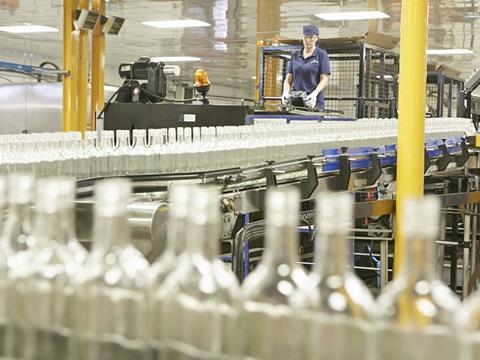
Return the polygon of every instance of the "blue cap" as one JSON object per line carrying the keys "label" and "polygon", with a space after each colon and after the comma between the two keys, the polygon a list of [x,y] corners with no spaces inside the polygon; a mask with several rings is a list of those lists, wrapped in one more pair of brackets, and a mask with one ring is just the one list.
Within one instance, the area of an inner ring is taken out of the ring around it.
{"label": "blue cap", "polygon": [[305,25],[303,28],[303,34],[306,36],[319,35],[319,30],[317,26],[313,25]]}

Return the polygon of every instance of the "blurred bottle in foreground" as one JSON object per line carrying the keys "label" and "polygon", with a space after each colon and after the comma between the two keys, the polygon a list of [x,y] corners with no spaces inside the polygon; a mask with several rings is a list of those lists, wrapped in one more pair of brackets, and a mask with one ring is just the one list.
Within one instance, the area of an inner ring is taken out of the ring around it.
{"label": "blurred bottle in foreground", "polygon": [[7,278],[6,285],[6,298],[7,320],[4,347],[7,358],[22,359],[27,357],[28,352],[32,350],[31,344],[27,346],[28,318],[28,308],[22,297],[16,296],[19,289],[16,283],[18,278],[28,276],[31,266],[27,248],[33,245],[33,206],[35,178],[31,175],[21,174],[16,174],[8,176],[8,213],[0,242],[2,250],[7,259],[7,268],[4,274]]}
{"label": "blurred bottle in foreground", "polygon": [[312,331],[313,359],[346,359],[367,360],[369,347],[369,322],[371,318],[373,299],[369,290],[353,271],[349,259],[351,242],[348,237],[352,230],[353,206],[353,199],[351,194],[345,193],[323,193],[316,198],[316,238],[315,261],[312,277],[319,294],[319,301],[315,318],[314,330]]}
{"label": "blurred bottle in foreground", "polygon": [[166,279],[157,294],[162,304],[162,335],[167,349],[162,359],[232,359],[235,355],[237,309],[234,302],[238,295],[238,285],[234,274],[219,260],[220,228],[220,195],[218,191],[207,187],[190,187],[189,194],[191,203],[187,223],[186,250],[181,256],[175,269]]}
{"label": "blurred bottle in foreground", "polygon": [[249,359],[275,360],[310,359],[308,338],[312,330],[309,326],[311,315],[308,311],[316,305],[317,299],[311,281],[299,262],[298,251],[298,236],[297,232],[300,197],[297,189],[286,189],[284,190],[272,190],[267,193],[266,208],[266,231],[265,248],[261,262],[255,270],[245,279],[242,289],[242,307],[241,311],[242,341],[242,355]]}
{"label": "blurred bottle in foreground", "polygon": [[[26,332],[28,339],[26,344],[32,348],[28,350],[29,358],[40,360],[49,360],[64,359],[67,353],[69,339],[72,335],[73,296],[72,278],[77,275],[83,270],[82,265],[86,258],[86,250],[79,245],[75,236],[74,208],[75,186],[73,180],[56,178],[38,180],[36,188],[35,217],[31,243],[33,244],[25,253],[28,259],[28,267],[23,269],[12,269],[11,274],[15,288],[14,308],[9,310],[15,312],[15,318],[24,318],[20,325],[26,324],[28,328]],[[18,303],[24,306],[17,307]]]}
{"label": "blurred bottle in foreground", "polygon": [[7,264],[9,252],[8,247],[2,236],[5,221],[7,214],[8,205],[7,198],[7,176],[0,176],[0,359],[5,356],[5,338],[7,322],[6,294],[7,288]]}
{"label": "blurred bottle in foreground", "polygon": [[131,185],[127,180],[111,179],[95,184],[95,213],[92,251],[86,262],[85,271],[79,279],[75,289],[75,341],[71,351],[72,358],[79,360],[132,359],[141,360],[148,359],[148,352],[145,344],[146,336],[146,287],[148,263],[141,253],[131,245],[127,211],[127,206],[132,194]]}
{"label": "blurred bottle in foreground", "polygon": [[160,359],[165,347],[164,340],[162,337],[162,295],[160,290],[163,285],[166,278],[177,266],[179,258],[185,251],[185,246],[187,234],[187,221],[189,214],[191,198],[190,187],[185,185],[178,185],[173,187],[170,192],[170,207],[167,234],[167,245],[164,252],[152,265],[148,273],[149,277],[148,282],[148,301],[149,311],[148,315],[149,339],[148,341],[153,353],[153,359]]}
{"label": "blurred bottle in foreground", "polygon": [[457,297],[448,287],[441,282],[435,272],[435,241],[439,232],[439,222],[440,210],[438,198],[427,197],[417,200],[405,200],[402,228],[406,243],[405,263],[401,269],[399,274],[386,288],[377,301],[377,309],[380,315],[377,325],[375,340],[377,360],[385,359],[394,360],[406,359],[415,360],[449,360],[458,358],[460,353],[459,342],[453,331],[455,312],[460,305]]}

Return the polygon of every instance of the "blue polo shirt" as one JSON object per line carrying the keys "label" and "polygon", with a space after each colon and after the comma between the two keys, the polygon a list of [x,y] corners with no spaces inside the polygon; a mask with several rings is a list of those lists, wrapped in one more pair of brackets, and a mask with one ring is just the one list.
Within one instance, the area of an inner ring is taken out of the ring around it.
{"label": "blue polo shirt", "polygon": [[[300,91],[306,91],[308,95],[315,90],[320,80],[320,74],[330,75],[331,73],[329,57],[326,51],[317,46],[312,55],[306,58],[303,58],[303,49],[294,53],[292,56],[288,66],[287,73],[293,74],[293,90]],[[322,109],[324,108],[324,93],[322,90],[317,98],[317,108]]]}

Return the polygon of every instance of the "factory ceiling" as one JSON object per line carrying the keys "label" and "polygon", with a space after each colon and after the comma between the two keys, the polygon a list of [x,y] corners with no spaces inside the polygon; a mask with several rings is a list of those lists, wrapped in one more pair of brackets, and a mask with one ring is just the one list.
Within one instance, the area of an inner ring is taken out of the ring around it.
{"label": "factory ceiling", "polygon": [[[188,56],[201,59],[193,62],[176,62],[182,66],[182,80],[189,82],[195,68],[202,67],[208,71],[212,83],[235,89],[234,95],[253,97],[255,85],[256,65],[256,44],[258,40],[275,42],[279,39],[300,39],[303,24],[312,23],[319,26],[322,38],[364,35],[368,30],[398,36],[400,28],[401,0],[177,0],[107,0],[107,15],[116,15],[126,18],[125,25],[118,36],[108,36],[106,54],[107,82],[113,85],[122,84],[116,70],[119,63],[133,61],[140,56]],[[62,50],[62,38],[63,0],[0,0],[0,26],[19,25],[26,23],[50,26],[60,30],[52,33],[18,34],[0,32],[0,60],[37,65],[45,60],[61,64]],[[476,34],[480,26],[480,2],[476,0],[430,0],[430,7],[428,44],[430,49],[462,49],[473,50],[473,55],[429,56],[429,61],[446,64],[458,70],[464,78],[476,68],[480,67],[480,40]],[[334,21],[321,20],[314,14],[357,10],[379,10],[389,15],[388,19],[355,21],[350,20]],[[204,21],[211,26],[188,28],[154,28],[141,23],[146,21],[192,19]]]}

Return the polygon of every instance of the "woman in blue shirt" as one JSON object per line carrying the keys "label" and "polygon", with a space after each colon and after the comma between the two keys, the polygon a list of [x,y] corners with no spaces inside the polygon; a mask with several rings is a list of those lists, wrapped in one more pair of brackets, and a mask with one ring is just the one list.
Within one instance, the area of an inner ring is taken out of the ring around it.
{"label": "woman in blue shirt", "polygon": [[306,104],[310,108],[316,108],[320,110],[324,109],[324,95],[323,91],[328,82],[328,77],[331,72],[329,58],[326,51],[317,46],[319,34],[319,29],[314,25],[307,25],[303,27],[303,48],[293,54],[289,63],[283,89],[282,98],[282,103],[286,105],[291,90],[300,91],[305,91],[308,96]]}

